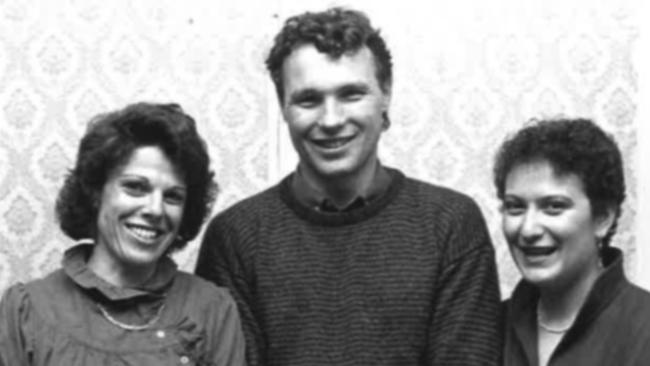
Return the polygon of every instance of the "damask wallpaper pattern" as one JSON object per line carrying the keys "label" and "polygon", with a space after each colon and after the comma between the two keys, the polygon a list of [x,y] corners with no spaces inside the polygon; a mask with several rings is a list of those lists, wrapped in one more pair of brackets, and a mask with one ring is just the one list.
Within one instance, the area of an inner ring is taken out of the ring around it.
{"label": "damask wallpaper pattern", "polygon": [[[53,204],[66,170],[70,168],[86,122],[91,116],[139,100],[180,103],[195,119],[208,143],[221,190],[215,212],[273,184],[295,166],[296,161],[263,62],[274,35],[287,16],[309,9],[318,10],[330,5],[349,5],[367,12],[385,36],[394,55],[395,79],[391,112],[392,127],[383,137],[380,154],[385,164],[399,167],[414,177],[455,188],[475,198],[485,214],[496,247],[504,297],[519,278],[502,238],[497,203],[491,181],[491,169],[494,152],[503,138],[530,119],[561,115],[591,117],[618,139],[627,162],[628,196],[614,244],[624,248],[629,275],[634,279],[635,260],[636,190],[637,133],[636,126],[638,65],[633,63],[640,18],[629,5],[594,6],[587,2],[540,3],[511,1],[491,2],[472,1],[438,6],[412,0],[383,5],[370,1],[341,2],[323,1],[202,1],[0,0],[0,291],[12,283],[42,276],[58,266],[62,252],[72,243],[60,233],[54,219]],[[175,257],[183,269],[193,270],[199,239]]]}

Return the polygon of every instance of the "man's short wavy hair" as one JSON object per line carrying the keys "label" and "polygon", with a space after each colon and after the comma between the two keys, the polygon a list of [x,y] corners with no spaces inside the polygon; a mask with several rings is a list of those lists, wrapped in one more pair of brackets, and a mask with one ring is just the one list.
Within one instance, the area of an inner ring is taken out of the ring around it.
{"label": "man's short wavy hair", "polygon": [[615,216],[613,224],[603,239],[602,246],[607,247],[616,231],[617,222],[621,211],[621,206],[625,198],[625,183],[621,153],[614,139],[606,133],[592,121],[587,119],[557,119],[549,120],[533,121],[503,143],[496,156],[493,174],[498,198],[503,200],[507,176],[516,165],[545,161],[551,165],[555,173],[559,175],[575,174],[583,184],[583,188],[591,204],[592,214],[596,217],[606,214],[607,210],[614,210]]}
{"label": "man's short wavy hair", "polygon": [[391,55],[378,29],[373,28],[368,17],[363,12],[335,7],[321,12],[307,12],[287,19],[284,26],[275,38],[274,43],[266,61],[266,65],[276,89],[280,101],[284,101],[284,87],[282,79],[282,66],[286,58],[297,48],[306,44],[313,44],[319,52],[325,53],[335,59],[346,53],[355,52],[365,46],[371,51],[374,57],[376,68],[376,76],[380,86],[384,92],[388,91],[392,84],[392,64]]}
{"label": "man's short wavy hair", "polygon": [[95,239],[97,235],[97,223],[101,194],[108,177],[114,169],[126,163],[136,149],[145,146],[156,146],[161,148],[174,167],[180,172],[188,189],[182,219],[177,238],[168,250],[169,252],[181,249],[198,234],[204,221],[210,213],[217,191],[217,186],[213,179],[214,174],[209,167],[210,162],[205,142],[198,134],[194,119],[185,113],[178,104],[168,104],[136,103],[116,111],[96,116],[89,122],[87,130],[80,143],[74,168],[70,170],[58,195],[55,208],[60,227],[65,234],[75,240],[88,238]]}

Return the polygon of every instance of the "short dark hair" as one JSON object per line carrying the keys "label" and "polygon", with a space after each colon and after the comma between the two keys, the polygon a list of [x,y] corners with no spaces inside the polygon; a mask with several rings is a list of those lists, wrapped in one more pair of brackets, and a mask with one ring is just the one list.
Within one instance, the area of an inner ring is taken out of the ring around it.
{"label": "short dark hair", "polygon": [[64,233],[74,240],[85,238],[95,238],[97,231],[97,218],[102,190],[111,172],[126,162],[137,148],[145,146],[156,146],[161,148],[174,167],[181,173],[187,187],[187,193],[183,215],[177,238],[168,251],[181,249],[199,233],[202,224],[211,211],[212,205],[216,197],[217,186],[213,179],[214,174],[209,167],[209,157],[205,142],[197,132],[194,119],[183,111],[179,104],[166,104],[136,103],[116,111],[96,116],[89,122],[88,127],[80,143],[74,168],[70,170],[58,195],[55,208],[60,227]]}
{"label": "short dark hair", "polygon": [[587,119],[556,119],[550,120],[533,121],[503,143],[496,156],[493,174],[498,198],[503,199],[507,175],[517,165],[546,160],[558,175],[574,174],[581,180],[586,195],[590,201],[593,216],[604,215],[610,208],[616,212],[613,224],[603,240],[603,246],[607,247],[616,230],[617,222],[625,195],[625,183],[621,153],[614,139],[606,133],[592,121]]}
{"label": "short dark hair", "polygon": [[376,76],[382,90],[386,93],[392,82],[392,66],[391,55],[384,40],[380,35],[378,29],[373,28],[368,17],[362,12],[338,7],[334,7],[321,12],[308,12],[288,18],[275,38],[273,46],[266,61],[266,65],[276,89],[280,101],[284,101],[284,88],[282,80],[282,66],[285,60],[297,47],[307,44],[313,44],[319,52],[325,53],[334,58],[338,58],[345,53],[357,51],[366,45],[374,57],[376,68]]}

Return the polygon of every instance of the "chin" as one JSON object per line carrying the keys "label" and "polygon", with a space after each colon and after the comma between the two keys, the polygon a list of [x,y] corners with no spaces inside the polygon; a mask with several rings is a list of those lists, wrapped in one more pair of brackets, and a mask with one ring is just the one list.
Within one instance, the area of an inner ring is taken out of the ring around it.
{"label": "chin", "polygon": [[161,253],[146,251],[134,251],[128,256],[128,260],[131,265],[138,266],[146,266],[151,265],[157,263],[164,254],[165,253]]}
{"label": "chin", "polygon": [[537,287],[542,287],[540,288],[549,287],[556,287],[558,277],[556,273],[549,272],[549,269],[522,269],[522,276],[525,281]]}
{"label": "chin", "polygon": [[343,161],[336,161],[332,162],[327,162],[314,165],[314,168],[317,173],[322,176],[332,177],[335,178],[348,176],[355,173],[359,169],[356,169],[347,162]]}

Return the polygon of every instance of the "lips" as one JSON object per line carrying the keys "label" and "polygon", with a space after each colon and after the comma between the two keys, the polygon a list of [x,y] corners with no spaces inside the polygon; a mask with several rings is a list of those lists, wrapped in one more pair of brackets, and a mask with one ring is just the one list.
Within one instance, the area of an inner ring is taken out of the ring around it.
{"label": "lips", "polygon": [[128,229],[134,236],[143,241],[151,241],[156,239],[162,235],[163,231],[147,226],[135,224],[125,224]]}
{"label": "lips", "polygon": [[311,140],[313,144],[324,149],[336,149],[341,147],[353,140],[355,136],[350,136],[348,137],[327,138],[321,139],[313,139]]}
{"label": "lips", "polygon": [[517,245],[518,249],[528,256],[544,256],[549,255],[555,252],[558,248],[554,246],[523,246]]}

